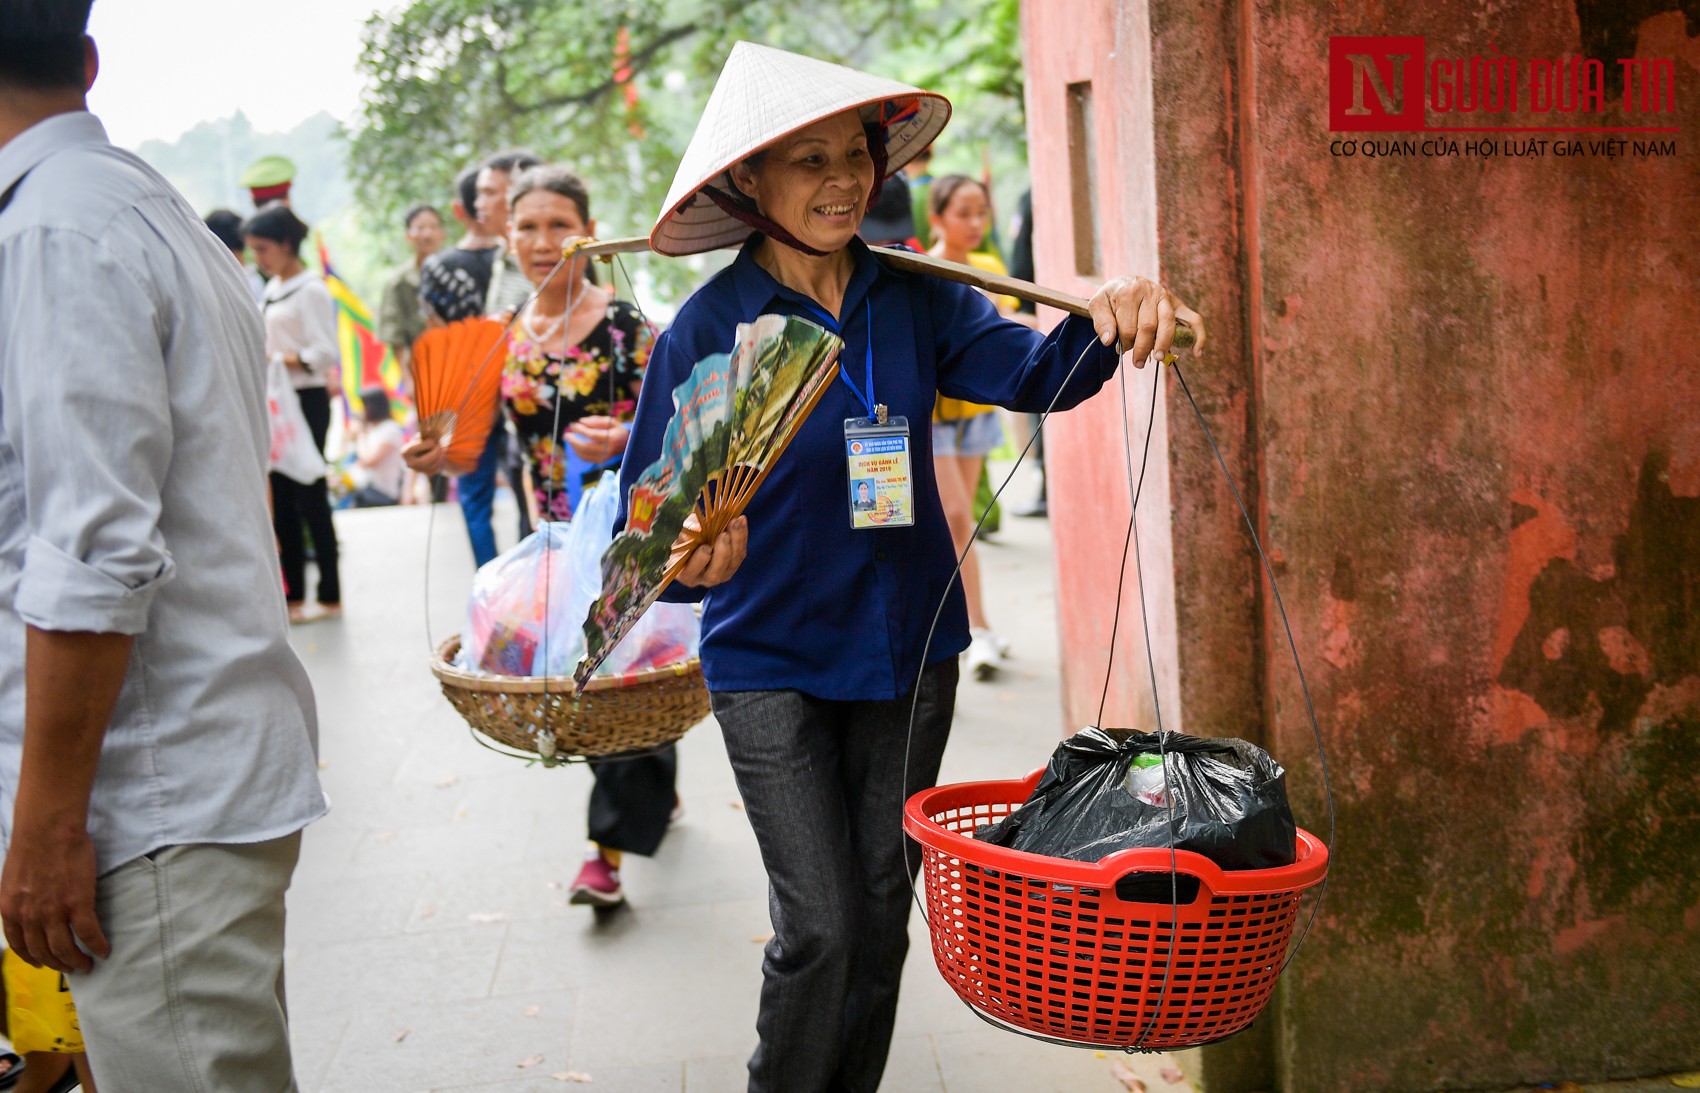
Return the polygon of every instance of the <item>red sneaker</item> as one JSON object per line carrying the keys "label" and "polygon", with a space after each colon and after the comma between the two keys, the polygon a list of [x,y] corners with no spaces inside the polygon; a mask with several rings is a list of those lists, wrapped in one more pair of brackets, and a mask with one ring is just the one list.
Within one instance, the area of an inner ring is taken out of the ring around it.
{"label": "red sneaker", "polygon": [[569,900],[571,904],[599,907],[614,907],[624,903],[625,899],[618,870],[598,852],[591,851],[571,887]]}

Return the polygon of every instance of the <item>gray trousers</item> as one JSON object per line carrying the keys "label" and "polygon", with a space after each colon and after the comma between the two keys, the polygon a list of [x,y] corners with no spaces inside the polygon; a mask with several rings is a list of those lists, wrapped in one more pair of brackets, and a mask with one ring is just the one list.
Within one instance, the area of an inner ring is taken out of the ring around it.
{"label": "gray trousers", "polygon": [[901,833],[901,810],[908,796],[935,783],[952,718],[959,669],[954,656],[923,672],[906,785],[903,773],[912,697],[886,701],[833,702],[792,691],[715,692],[710,697],[768,875],[773,938],[766,944],[758,1028],[760,1043],[749,1063],[749,1093],[874,1093],[880,1083],[891,1041],[903,964],[908,948],[907,922],[919,852]]}
{"label": "gray trousers", "polygon": [[284,897],[299,854],[301,834],[257,844],[194,844],[166,848],[121,866],[98,879],[96,910],[113,950],[88,973],[68,975],[96,1084],[103,1093],[291,1093],[295,1090],[283,993]]}

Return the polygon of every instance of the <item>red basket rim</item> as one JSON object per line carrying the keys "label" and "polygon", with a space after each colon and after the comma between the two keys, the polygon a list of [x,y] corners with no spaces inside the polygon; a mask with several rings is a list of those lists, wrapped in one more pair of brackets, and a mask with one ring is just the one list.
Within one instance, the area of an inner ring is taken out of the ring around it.
{"label": "red basket rim", "polygon": [[[1042,768],[1023,779],[958,783],[923,790],[910,797],[904,808],[904,831],[921,844],[970,864],[1057,883],[1109,888],[1130,872],[1170,872],[1172,852],[1165,848],[1133,849],[1116,852],[1094,863],[1055,858],[993,845],[949,830],[932,820],[932,814],[998,801],[1025,802],[1043,774]],[[1320,882],[1327,872],[1328,850],[1321,840],[1301,828],[1297,830],[1297,859],[1293,865],[1247,870],[1224,870],[1202,854],[1183,850],[1173,851],[1173,867],[1179,872],[1196,876],[1215,894],[1255,894],[1308,888]]]}

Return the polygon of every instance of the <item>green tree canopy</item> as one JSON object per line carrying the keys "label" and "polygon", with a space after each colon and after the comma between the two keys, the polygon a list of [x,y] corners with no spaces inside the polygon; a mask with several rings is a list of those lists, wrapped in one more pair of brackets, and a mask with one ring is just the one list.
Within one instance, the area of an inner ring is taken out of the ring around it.
{"label": "green tree canopy", "polygon": [[[399,11],[367,22],[360,65],[368,85],[362,117],[351,134],[351,171],[360,201],[370,214],[389,220],[410,203],[427,199],[447,208],[456,172],[501,148],[523,146],[577,171],[590,187],[601,236],[610,237],[647,232],[726,55],[739,38],[789,49],[935,89],[951,97],[957,111],[939,146],[941,161],[976,173],[984,153],[1001,176],[1025,178],[1025,135],[1018,0],[954,3],[943,0],[844,0],[810,5],[782,0],[632,0],[622,5],[589,4],[576,0],[414,0]],[[616,54],[623,33],[628,47],[623,59],[637,100],[631,107]]]}

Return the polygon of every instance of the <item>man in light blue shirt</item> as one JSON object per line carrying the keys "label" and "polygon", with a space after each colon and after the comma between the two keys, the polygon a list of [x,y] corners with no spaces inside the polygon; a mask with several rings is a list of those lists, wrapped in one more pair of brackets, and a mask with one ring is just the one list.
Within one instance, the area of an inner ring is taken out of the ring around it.
{"label": "man in light blue shirt", "polygon": [[316,722],[309,680],[291,650],[264,492],[268,439],[261,326],[238,267],[177,193],[136,157],[112,147],[83,98],[97,70],[93,43],[85,35],[90,0],[7,0],[0,8],[0,820],[7,843],[0,898],[6,941],[28,961],[67,972],[97,1081],[103,1090],[294,1088],[281,994],[284,900],[303,828],[326,809],[316,772]]}

